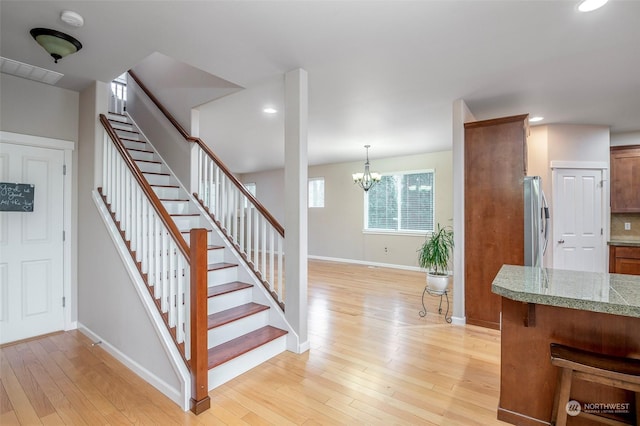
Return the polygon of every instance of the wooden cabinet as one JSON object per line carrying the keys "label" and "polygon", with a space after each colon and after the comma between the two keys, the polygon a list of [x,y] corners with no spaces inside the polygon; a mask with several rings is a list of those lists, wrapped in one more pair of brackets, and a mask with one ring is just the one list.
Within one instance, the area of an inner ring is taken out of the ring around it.
{"label": "wooden cabinet", "polygon": [[492,281],[503,264],[524,265],[524,214],[523,183],[526,172],[526,137],[528,130],[528,114],[470,123],[465,123],[465,182],[464,187],[465,215],[465,314],[467,323],[498,329],[500,325],[501,297],[491,292]]}
{"label": "wooden cabinet", "polygon": [[640,213],[640,145],[627,146],[611,147],[611,154],[610,163],[611,169],[611,213]]}
{"label": "wooden cabinet", "polygon": [[640,275],[640,247],[621,246],[609,245],[609,273],[615,273],[636,275]]}

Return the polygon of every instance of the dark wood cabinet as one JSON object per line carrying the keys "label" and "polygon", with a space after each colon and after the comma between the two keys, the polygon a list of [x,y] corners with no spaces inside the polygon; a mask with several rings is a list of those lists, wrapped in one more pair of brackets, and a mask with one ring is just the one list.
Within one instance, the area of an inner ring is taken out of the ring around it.
{"label": "dark wood cabinet", "polygon": [[636,275],[640,275],[640,247],[628,246],[621,246],[609,245],[609,273],[615,273]]}
{"label": "dark wood cabinet", "polygon": [[524,265],[524,198],[523,181],[526,174],[526,138],[528,130],[528,114],[491,120],[465,123],[465,182],[464,186],[465,218],[465,314],[467,323],[498,329],[500,325],[501,297],[491,292],[491,284],[503,264]]}
{"label": "dark wood cabinet", "polygon": [[611,168],[611,183],[610,187],[611,195],[611,213],[640,213],[640,145],[612,147],[611,152],[610,164]]}

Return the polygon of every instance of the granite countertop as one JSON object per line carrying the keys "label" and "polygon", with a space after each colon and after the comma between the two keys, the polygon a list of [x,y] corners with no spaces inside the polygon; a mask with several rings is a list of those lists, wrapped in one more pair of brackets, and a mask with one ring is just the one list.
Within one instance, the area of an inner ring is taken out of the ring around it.
{"label": "granite countertop", "polygon": [[609,242],[608,240],[608,245],[618,246],[639,247],[640,247],[640,239],[636,238],[627,238],[619,237],[621,238],[612,237],[612,238]]}
{"label": "granite countertop", "polygon": [[492,283],[492,291],[497,294],[513,300],[531,303],[584,310],[640,318],[640,276],[630,275],[573,271],[525,266],[503,265]]}

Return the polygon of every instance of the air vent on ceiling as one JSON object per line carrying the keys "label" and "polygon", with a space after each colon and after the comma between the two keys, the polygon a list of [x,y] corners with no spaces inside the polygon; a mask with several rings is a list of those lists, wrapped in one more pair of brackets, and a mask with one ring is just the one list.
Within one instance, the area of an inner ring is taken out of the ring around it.
{"label": "air vent on ceiling", "polygon": [[35,66],[13,60],[8,58],[0,57],[0,72],[48,84],[55,85],[63,76],[63,74]]}

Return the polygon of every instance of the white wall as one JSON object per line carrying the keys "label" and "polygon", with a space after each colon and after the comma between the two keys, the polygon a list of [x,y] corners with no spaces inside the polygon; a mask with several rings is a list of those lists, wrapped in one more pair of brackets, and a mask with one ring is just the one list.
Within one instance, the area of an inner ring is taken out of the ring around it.
{"label": "white wall", "polygon": [[[424,240],[425,235],[400,235],[363,233],[364,223],[364,194],[361,188],[353,183],[351,174],[362,170],[364,166],[364,161],[313,166],[309,167],[308,178],[325,177],[325,208],[309,208],[309,255],[312,256],[364,262],[386,264],[417,268],[417,250]],[[427,169],[435,169],[435,221],[444,225],[452,225],[453,211],[452,176],[452,151],[371,160],[372,170],[380,173]],[[284,214],[284,175],[282,170],[240,175],[242,183],[255,182],[257,199],[266,206],[286,228],[286,223],[282,222]]]}

